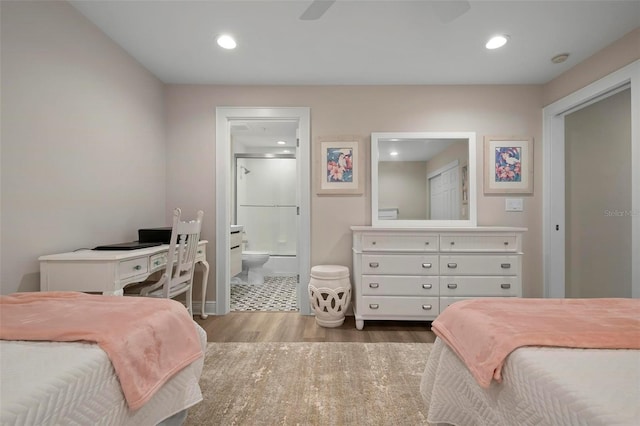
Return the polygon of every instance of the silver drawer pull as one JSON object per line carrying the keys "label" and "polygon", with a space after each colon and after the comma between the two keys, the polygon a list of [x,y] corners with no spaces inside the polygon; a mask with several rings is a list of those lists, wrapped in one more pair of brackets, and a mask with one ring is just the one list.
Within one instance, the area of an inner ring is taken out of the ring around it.
{"label": "silver drawer pull", "polygon": [[379,287],[379,283],[369,283],[369,287],[372,288],[377,288]]}
{"label": "silver drawer pull", "polygon": [[422,304],[422,309],[425,310],[430,310],[432,309],[432,305],[428,304],[424,304],[423,306]]}
{"label": "silver drawer pull", "polygon": [[422,267],[426,269],[430,268],[432,267],[432,263],[422,263]]}
{"label": "silver drawer pull", "polygon": [[422,288],[425,289],[430,289],[432,288],[432,284],[422,284]]}
{"label": "silver drawer pull", "polygon": [[504,243],[505,246],[509,245],[509,243],[510,242],[506,241]]}
{"label": "silver drawer pull", "polygon": [[451,240],[450,245],[455,245],[455,243],[456,242],[452,241]]}
{"label": "silver drawer pull", "polygon": [[133,269],[137,271],[142,269],[142,266],[140,265],[135,265]]}
{"label": "silver drawer pull", "polygon": [[160,265],[160,260],[155,260],[154,263],[155,267],[156,266]]}
{"label": "silver drawer pull", "polygon": [[510,269],[511,265],[510,263],[502,263],[501,266],[502,269]]}
{"label": "silver drawer pull", "polygon": [[379,305],[377,304],[369,304],[370,309],[374,309],[374,310],[379,308]]}
{"label": "silver drawer pull", "polygon": [[372,241],[372,245],[376,245],[376,241]]}
{"label": "silver drawer pull", "polygon": [[457,268],[457,263],[449,263],[447,264],[448,268],[454,269]]}
{"label": "silver drawer pull", "polygon": [[457,284],[455,283],[449,283],[451,284],[447,284],[447,287],[450,289],[455,289],[457,288]]}
{"label": "silver drawer pull", "polygon": [[504,289],[510,289],[511,287],[512,286],[508,283],[503,283],[502,285],[501,283],[501,288]]}
{"label": "silver drawer pull", "polygon": [[377,262],[370,262],[368,267],[375,268],[379,267],[379,263]]}
{"label": "silver drawer pull", "polygon": [[429,245],[430,244],[427,240],[425,243],[425,245]]}

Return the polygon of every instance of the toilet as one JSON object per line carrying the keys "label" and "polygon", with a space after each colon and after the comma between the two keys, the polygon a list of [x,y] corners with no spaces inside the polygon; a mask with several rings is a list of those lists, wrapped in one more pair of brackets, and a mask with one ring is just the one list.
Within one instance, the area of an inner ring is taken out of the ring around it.
{"label": "toilet", "polygon": [[263,266],[269,259],[269,253],[257,251],[242,251],[242,272],[240,275],[248,284],[261,285],[264,283],[264,273]]}

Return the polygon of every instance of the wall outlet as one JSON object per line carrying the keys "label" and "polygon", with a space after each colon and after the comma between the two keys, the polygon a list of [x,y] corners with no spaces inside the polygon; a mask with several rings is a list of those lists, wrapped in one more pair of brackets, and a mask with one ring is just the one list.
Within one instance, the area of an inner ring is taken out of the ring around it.
{"label": "wall outlet", "polygon": [[523,210],[523,199],[521,198],[506,198],[505,201],[505,211],[510,212],[522,212]]}

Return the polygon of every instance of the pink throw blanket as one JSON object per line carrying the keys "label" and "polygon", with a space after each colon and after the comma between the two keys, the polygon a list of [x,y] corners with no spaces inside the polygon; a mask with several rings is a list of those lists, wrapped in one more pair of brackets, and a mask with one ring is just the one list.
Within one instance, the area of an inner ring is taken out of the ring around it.
{"label": "pink throw blanket", "polygon": [[488,388],[493,378],[501,382],[501,370],[507,356],[516,349],[523,346],[544,346],[601,349],[640,349],[640,299],[576,299],[484,298],[456,302],[444,310],[432,324],[432,329],[465,363],[481,387]]}
{"label": "pink throw blanket", "polygon": [[61,342],[82,341],[95,342],[106,352],[112,363],[119,380],[128,405],[133,410],[140,408],[173,375],[203,355],[199,338],[192,319],[183,305],[170,299],[92,295],[74,292],[32,292],[0,296],[0,340],[56,341]]}

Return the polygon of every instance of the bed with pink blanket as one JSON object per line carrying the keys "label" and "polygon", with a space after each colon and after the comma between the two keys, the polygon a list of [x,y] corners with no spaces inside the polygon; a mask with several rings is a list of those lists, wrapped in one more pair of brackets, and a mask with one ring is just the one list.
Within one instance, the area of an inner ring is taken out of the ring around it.
{"label": "bed with pink blanket", "polygon": [[427,417],[430,424],[475,425],[637,425],[640,418],[640,299],[497,299],[488,298],[457,302],[446,309],[431,325],[437,337],[422,377],[420,391],[429,410]]}
{"label": "bed with pink blanket", "polygon": [[206,346],[206,333],[192,319],[183,305],[173,300],[90,295],[73,292],[45,292],[41,293],[18,293],[0,298],[0,425],[96,425],[100,424],[137,425],[180,424],[188,408],[203,400],[198,383],[203,365],[203,352]]}

